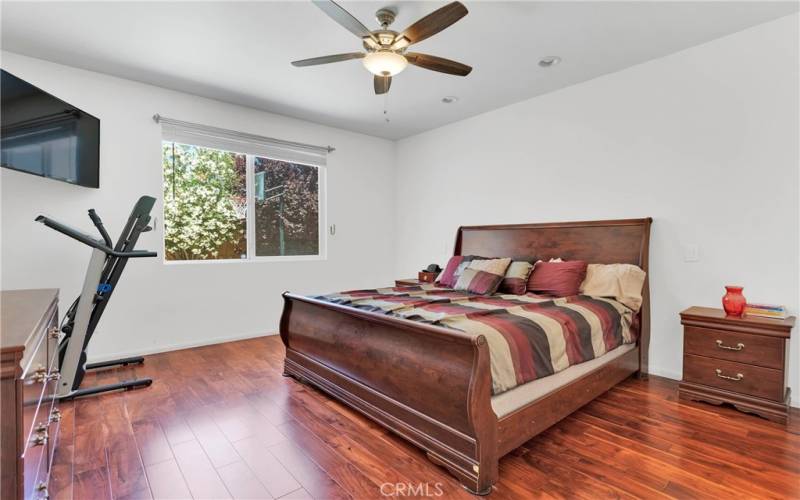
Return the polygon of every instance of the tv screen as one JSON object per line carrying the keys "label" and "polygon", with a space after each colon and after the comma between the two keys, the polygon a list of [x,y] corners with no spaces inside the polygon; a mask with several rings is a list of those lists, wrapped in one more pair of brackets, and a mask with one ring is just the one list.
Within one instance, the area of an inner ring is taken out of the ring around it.
{"label": "tv screen", "polygon": [[0,70],[0,118],[2,128],[0,134],[1,163],[3,167],[94,188],[99,188],[99,142],[100,126],[99,119],[51,95],[4,70]]}

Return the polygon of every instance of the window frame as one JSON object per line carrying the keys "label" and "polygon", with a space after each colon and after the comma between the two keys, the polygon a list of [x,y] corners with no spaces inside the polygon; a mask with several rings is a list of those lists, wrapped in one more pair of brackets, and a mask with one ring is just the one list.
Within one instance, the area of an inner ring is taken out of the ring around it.
{"label": "window frame", "polygon": [[[164,229],[165,219],[165,204],[163,198],[161,205],[161,237],[162,261],[164,265],[207,265],[214,264],[283,262],[306,261],[327,261],[327,170],[325,165],[304,161],[300,162],[282,159],[278,155],[272,156],[267,154],[246,152],[247,148],[241,148],[245,151],[235,151],[225,148],[193,144],[165,138],[161,136],[161,148],[167,142],[230,152],[246,156],[245,182],[247,208],[245,228],[246,243],[246,258],[240,259],[212,259],[168,260],[166,248],[166,233]],[[304,165],[317,168],[318,208],[318,254],[312,255],[256,256],[255,227],[255,157],[257,157],[299,165]],[[162,152],[160,162],[162,199],[165,180]]]}

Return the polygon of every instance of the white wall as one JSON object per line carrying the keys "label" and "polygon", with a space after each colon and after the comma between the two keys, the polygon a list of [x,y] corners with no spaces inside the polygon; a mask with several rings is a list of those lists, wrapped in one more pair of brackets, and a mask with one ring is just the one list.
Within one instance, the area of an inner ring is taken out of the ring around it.
{"label": "white wall", "polygon": [[[691,305],[719,306],[724,284],[742,284],[748,300],[785,304],[798,313],[798,230],[798,164],[798,105],[798,15],[793,15],[654,61],[399,141],[397,148],[397,275],[408,275],[433,260],[443,264],[451,253],[455,231],[458,225],[638,217],[653,216],[651,252],[652,321],[651,372],[673,378],[681,378],[682,331],[677,313]],[[795,389],[794,405],[800,404],[800,331],[793,332],[790,383]],[[684,262],[684,245],[699,244],[701,262]]]}
{"label": "white wall", "polygon": [[[2,288],[60,287],[64,307],[78,292],[89,255],[87,248],[33,222],[41,212],[92,232],[85,209],[96,208],[114,233],[119,230],[136,198],[143,193],[161,197],[160,128],[149,118],[156,112],[172,117],[287,139],[336,146],[328,167],[328,222],[337,224],[337,235],[329,239],[327,262],[164,265],[160,259],[131,261],[93,342],[90,357],[99,359],[126,353],[147,352],[275,332],[281,306],[280,292],[287,290],[312,293],[388,283],[396,276],[411,276],[430,261],[446,262],[458,225],[653,216],[651,253],[652,323],[651,370],[657,374],[680,379],[682,335],[677,312],[690,305],[718,306],[724,284],[741,283],[750,300],[783,303],[798,313],[800,206],[798,95],[798,15],[794,15],[678,53],[395,143],[4,52],[2,67],[101,118],[101,190],[92,190],[2,169]],[[792,343],[790,385],[800,392],[800,331]],[[160,249],[162,234],[159,230],[143,235],[140,247]],[[684,246],[699,244],[701,262],[683,262]]]}
{"label": "white wall", "polygon": [[[314,262],[165,265],[160,258],[130,261],[91,344],[90,358],[100,359],[119,354],[157,351],[239,337],[275,333],[282,306],[281,292],[323,293],[337,290],[391,283],[393,247],[393,142],[310,123],[4,52],[2,56],[2,67],[101,119],[101,189],[95,190],[2,169],[2,289],[60,287],[63,310],[79,291],[91,251],[86,247],[32,221],[41,212],[91,233],[95,232],[85,212],[95,207],[115,240],[138,196],[146,194],[161,198],[160,127],[150,119],[155,112],[169,117],[280,138],[337,147],[328,159],[328,222],[337,225],[336,235],[328,239],[328,260]],[[153,210],[160,220],[156,231],[141,236],[139,248],[162,249],[161,202]]]}

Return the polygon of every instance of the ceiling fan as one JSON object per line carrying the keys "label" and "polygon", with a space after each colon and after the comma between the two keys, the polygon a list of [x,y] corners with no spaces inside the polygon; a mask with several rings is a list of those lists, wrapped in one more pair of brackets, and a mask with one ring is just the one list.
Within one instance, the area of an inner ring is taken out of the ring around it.
{"label": "ceiling fan", "polygon": [[312,0],[314,4],[340,25],[360,38],[366,52],[355,52],[325,56],[293,61],[292,65],[299,67],[317,65],[356,59],[363,59],[363,63],[367,70],[374,74],[374,89],[376,94],[386,94],[391,86],[392,77],[402,71],[410,64],[426,69],[459,76],[467,76],[473,68],[458,62],[431,55],[407,51],[408,47],[432,36],[453,24],[466,15],[468,11],[462,3],[455,1],[423,17],[400,33],[388,29],[395,19],[396,11],[389,8],[382,8],[375,13],[381,28],[371,31],[342,7],[330,0]]}

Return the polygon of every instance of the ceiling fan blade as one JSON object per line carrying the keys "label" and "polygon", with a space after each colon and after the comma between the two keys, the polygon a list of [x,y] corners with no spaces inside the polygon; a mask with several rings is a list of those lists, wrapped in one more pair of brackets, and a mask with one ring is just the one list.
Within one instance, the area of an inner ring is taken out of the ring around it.
{"label": "ceiling fan blade", "polygon": [[295,61],[291,63],[293,66],[300,67],[317,65],[338,62],[355,59],[361,59],[366,55],[361,52],[355,52],[353,53],[347,53],[324,56],[318,57]]}
{"label": "ceiling fan blade", "polygon": [[362,39],[367,38],[371,38],[377,42],[376,37],[362,23],[343,8],[331,0],[312,0],[313,3],[335,21],[343,27],[357,36]]}
{"label": "ceiling fan blade", "polygon": [[390,89],[392,77],[390,76],[384,76],[374,75],[374,89],[376,94],[378,95],[387,93]]}
{"label": "ceiling fan blade", "polygon": [[468,11],[462,3],[455,1],[433,12],[422,18],[407,28],[395,39],[400,40],[404,38],[408,40],[409,44],[417,43],[432,36],[453,24],[466,15]]}
{"label": "ceiling fan blade", "polygon": [[426,54],[410,52],[405,54],[405,56],[409,63],[422,68],[444,73],[461,76],[466,76],[472,71],[472,67],[458,62],[443,58]]}

